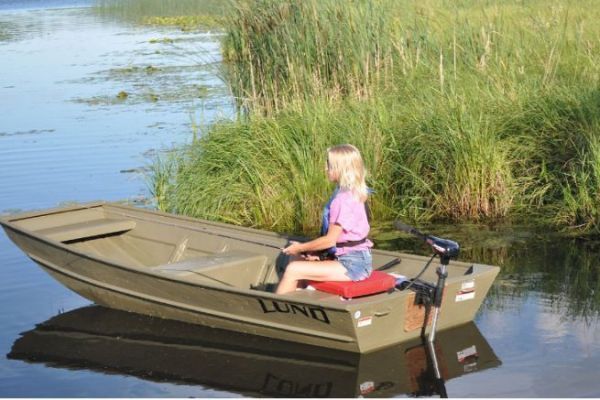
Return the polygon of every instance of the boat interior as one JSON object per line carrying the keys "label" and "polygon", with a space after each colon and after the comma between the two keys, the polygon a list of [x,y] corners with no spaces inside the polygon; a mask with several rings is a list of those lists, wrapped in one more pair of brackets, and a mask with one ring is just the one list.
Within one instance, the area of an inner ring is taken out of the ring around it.
{"label": "boat interior", "polygon": [[[289,238],[268,232],[217,223],[207,222],[129,207],[103,204],[85,206],[20,216],[5,221],[45,238],[62,243],[67,246],[95,257],[122,265],[146,269],[178,279],[199,283],[208,282],[244,289],[271,291],[276,287],[282,272],[289,261],[289,257],[282,254],[280,249],[288,243]],[[402,274],[409,277],[415,276],[425,265],[422,257],[386,252],[374,252],[374,269],[391,263],[395,266],[386,271]],[[458,268],[449,269],[449,278],[470,273],[468,264],[458,263]],[[435,283],[435,268],[430,268],[423,278]]]}

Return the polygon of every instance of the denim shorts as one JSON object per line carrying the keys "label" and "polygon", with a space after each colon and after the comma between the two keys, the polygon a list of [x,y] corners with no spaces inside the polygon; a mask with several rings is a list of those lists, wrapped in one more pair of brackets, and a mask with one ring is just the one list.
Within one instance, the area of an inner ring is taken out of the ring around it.
{"label": "denim shorts", "polygon": [[346,275],[353,281],[360,281],[369,277],[372,271],[372,258],[370,250],[357,250],[337,257],[337,260],[347,269]]}

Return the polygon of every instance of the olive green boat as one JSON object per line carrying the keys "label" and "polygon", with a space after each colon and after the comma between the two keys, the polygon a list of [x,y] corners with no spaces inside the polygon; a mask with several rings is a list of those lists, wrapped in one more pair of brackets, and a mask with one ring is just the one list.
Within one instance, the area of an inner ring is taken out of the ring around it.
{"label": "olive green boat", "polygon": [[[279,251],[289,242],[290,237],[259,230],[200,220],[117,204],[98,202],[8,216],[0,221],[11,240],[53,277],[72,290],[98,304],[111,308],[240,332],[346,351],[364,353],[421,336],[433,327],[438,331],[464,324],[472,320],[499,271],[498,267],[455,261],[449,261],[439,315],[432,320],[416,291],[396,288],[372,295],[350,298],[309,288],[284,295],[272,293],[289,259]],[[374,268],[385,267],[387,273],[415,277],[429,258],[394,252],[373,250]],[[435,283],[436,271],[427,270],[420,279]]]}
{"label": "olive green boat", "polygon": [[24,333],[14,343],[7,357],[33,363],[43,363],[52,368],[91,370],[107,374],[117,373],[163,383],[198,384],[247,396],[335,398],[363,397],[430,396],[442,393],[446,382],[457,377],[500,366],[501,362],[473,322],[438,333],[436,341],[437,360],[443,381],[437,380],[432,369],[431,355],[421,339],[414,339],[366,354],[353,353],[200,326],[114,310],[98,306],[88,306],[55,316]]}

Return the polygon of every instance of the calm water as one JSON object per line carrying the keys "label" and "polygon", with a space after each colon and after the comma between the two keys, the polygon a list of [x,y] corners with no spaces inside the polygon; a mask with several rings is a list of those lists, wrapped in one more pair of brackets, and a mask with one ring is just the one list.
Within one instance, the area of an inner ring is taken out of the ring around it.
{"label": "calm water", "polygon": [[[185,33],[167,29],[142,28],[99,19],[86,8],[68,8],[89,5],[89,1],[29,1],[0,1],[0,213],[51,207],[67,202],[96,200],[125,201],[147,206],[149,196],[143,176],[149,157],[191,140],[191,122],[206,123],[233,113],[224,87],[217,78],[213,63],[219,60],[218,37],[210,33]],[[442,390],[427,368],[427,354],[419,343],[408,343],[362,357],[324,351],[154,319],[99,308],[59,285],[0,234],[0,355],[0,397],[154,397],[329,396],[334,397],[436,395]],[[599,243],[570,240],[526,229],[504,227],[491,229],[464,226],[459,229],[428,227],[438,235],[456,238],[464,247],[463,258],[501,265],[503,269],[474,324],[438,335],[438,344],[446,391],[450,397],[600,397],[597,367],[600,363],[600,338],[598,312],[600,308]],[[426,249],[416,241],[382,227],[377,236],[378,247],[423,253]],[[457,353],[475,348],[478,354],[458,363]]]}
{"label": "calm water", "polygon": [[94,0],[2,0],[0,3],[0,10],[7,11],[16,11],[25,10],[44,9],[68,8],[79,7],[87,7],[91,6]]}

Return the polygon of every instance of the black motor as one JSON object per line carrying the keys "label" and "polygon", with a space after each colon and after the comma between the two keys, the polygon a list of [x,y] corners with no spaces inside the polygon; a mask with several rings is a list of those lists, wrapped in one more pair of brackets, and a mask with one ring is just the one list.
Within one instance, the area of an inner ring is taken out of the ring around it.
{"label": "black motor", "polygon": [[430,245],[436,254],[440,256],[442,262],[447,264],[450,259],[458,258],[460,247],[457,242],[451,240],[440,238],[422,233],[416,229],[399,221],[395,221],[394,226],[396,229],[404,231],[414,235],[420,238]]}
{"label": "black motor", "polygon": [[459,254],[460,248],[459,244],[457,242],[447,239],[440,238],[433,236],[428,236],[425,240],[441,258],[445,258],[452,259],[457,258]]}

